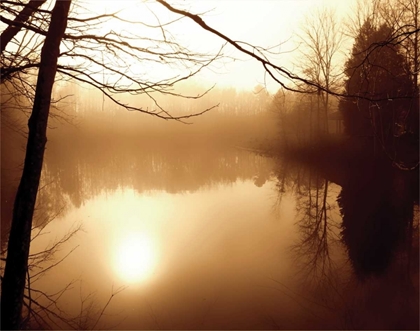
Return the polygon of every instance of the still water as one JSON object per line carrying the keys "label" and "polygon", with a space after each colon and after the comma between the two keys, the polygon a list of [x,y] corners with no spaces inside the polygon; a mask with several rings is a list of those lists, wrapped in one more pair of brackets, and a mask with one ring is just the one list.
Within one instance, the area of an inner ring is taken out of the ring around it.
{"label": "still water", "polygon": [[[38,210],[38,227],[52,219],[37,237],[40,227],[35,230],[30,254],[39,253],[74,232],[59,248],[53,257],[42,263],[43,268],[61,262],[33,279],[31,288],[52,294],[58,292],[56,313],[60,308],[67,320],[81,328],[152,329],[397,329],[418,328],[418,207],[413,207],[413,198],[393,199],[394,210],[382,195],[373,202],[362,194],[376,195],[371,182],[363,190],[352,181],[333,183],[314,170],[276,158],[270,158],[236,148],[197,148],[141,147],[133,146],[97,147],[96,152],[84,152],[81,146],[76,149],[49,147],[39,199],[48,210]],[[32,292],[39,302],[49,304],[45,296]],[[398,187],[400,195],[407,191],[401,178]],[[51,317],[60,327],[67,327],[61,320]],[[376,209],[380,209],[393,218],[389,219]],[[34,265],[32,273],[43,270]],[[386,226],[376,224],[380,218]],[[384,192],[384,185],[377,190]]]}

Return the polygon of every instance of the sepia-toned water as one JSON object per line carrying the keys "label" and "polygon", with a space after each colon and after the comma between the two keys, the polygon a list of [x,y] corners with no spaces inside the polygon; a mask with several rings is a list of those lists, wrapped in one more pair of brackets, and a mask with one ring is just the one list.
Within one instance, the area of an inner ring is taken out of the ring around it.
{"label": "sepia-toned water", "polygon": [[[32,256],[54,246],[57,241],[64,241],[49,259],[41,262],[32,259],[31,295],[39,302],[66,317],[81,328],[132,329],[325,329],[417,328],[418,320],[418,229],[412,200],[394,200],[393,210],[386,197],[371,201],[362,194],[373,195],[371,182],[363,190],[358,186],[331,182],[312,169],[277,158],[270,158],[236,147],[176,145],[137,143],[84,147],[65,142],[60,144],[51,143],[47,152],[39,197],[39,203],[31,247]],[[38,291],[54,295],[57,306]],[[402,179],[397,186],[402,197],[406,190]],[[58,326],[66,328],[64,321],[54,319]],[[380,208],[390,219],[374,208]]]}

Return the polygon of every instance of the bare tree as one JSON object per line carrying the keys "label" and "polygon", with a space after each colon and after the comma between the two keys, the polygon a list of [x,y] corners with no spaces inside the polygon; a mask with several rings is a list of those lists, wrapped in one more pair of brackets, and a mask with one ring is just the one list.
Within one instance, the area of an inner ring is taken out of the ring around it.
{"label": "bare tree", "polygon": [[[78,279],[74,279],[70,281],[58,290],[52,293],[47,292],[38,288],[38,283],[44,276],[63,262],[80,246],[77,245],[72,247],[57,260],[57,255],[69,245],[74,237],[83,229],[81,223],[72,226],[62,237],[51,242],[40,250],[30,253],[28,259],[28,267],[23,302],[22,319],[18,329],[43,329],[47,328],[56,329],[75,329],[82,330],[95,329],[100,322],[114,297],[126,288],[124,286],[117,289],[112,288],[111,293],[104,304],[99,305],[99,301],[96,297],[95,292],[90,292],[85,295],[82,286],[82,281]],[[40,238],[48,233],[48,226],[66,211],[64,206],[53,213],[44,206],[37,199],[36,214],[33,221],[38,225],[32,225],[31,245]],[[71,314],[64,308],[62,300],[66,293],[74,289],[78,282],[80,285],[80,310],[75,314]],[[7,252],[7,248],[0,252],[0,260],[4,263]],[[2,274],[4,271],[4,264],[0,268]]]}
{"label": "bare tree", "polygon": [[[2,36],[5,40],[1,54],[1,81],[9,83],[29,99],[33,99],[32,112],[28,125],[29,132],[23,173],[15,200],[12,223],[8,244],[6,263],[2,285],[2,328],[7,329],[15,329],[19,327],[27,272],[33,214],[42,167],[53,84],[58,73],[58,79],[71,79],[93,86],[118,105],[130,110],[146,113],[164,119],[182,120],[205,113],[214,107],[193,114],[173,116],[160,106],[153,94],[180,95],[172,92],[173,85],[191,77],[213,62],[221,54],[211,55],[195,53],[176,43],[164,28],[168,23],[160,23],[152,26],[139,22],[137,27],[144,26],[161,32],[159,37],[154,38],[138,36],[128,32],[117,33],[111,30],[104,35],[94,30],[109,19],[136,25],[119,17],[115,13],[83,18],[69,16],[71,1],[57,1],[52,10],[46,9],[39,2],[35,7],[32,1],[25,5],[19,1],[4,1],[1,5],[4,13],[0,20],[8,25]],[[179,70],[169,77],[153,81],[144,80],[141,73],[136,73],[127,63],[141,63],[147,68],[148,64],[178,65],[182,64],[183,70]],[[149,109],[140,105],[130,106],[117,99],[116,95],[126,93],[134,95],[146,94],[154,101],[155,109]],[[37,76],[36,90],[32,88],[31,80]],[[89,29],[93,29],[96,33],[89,34]],[[203,95],[189,97],[196,99]],[[19,11],[17,5],[24,7]],[[19,31],[24,34],[19,37]],[[77,11],[73,5],[73,11]]]}
{"label": "bare tree", "polygon": [[[38,8],[46,2],[46,0],[30,0],[24,7],[16,16],[12,24],[8,25],[6,29],[2,32],[0,37],[2,41],[0,45],[0,52],[3,52],[8,44],[16,35],[20,31],[22,24],[26,23]],[[4,1],[5,4],[8,1]],[[3,7],[3,4],[0,6]]]}
{"label": "bare tree", "polygon": [[[10,28],[0,58],[2,82],[7,81],[13,84],[17,81],[19,86],[33,101],[33,110],[28,124],[29,134],[23,173],[15,202],[4,279],[2,283],[2,328],[13,329],[19,326],[28,260],[32,218],[42,166],[52,89],[56,77],[62,79],[71,79],[96,88],[116,104],[130,111],[137,111],[161,118],[182,121],[205,113],[215,106],[192,114],[174,116],[160,106],[155,94],[171,95],[196,99],[204,95],[185,96],[173,92],[173,85],[190,78],[213,63],[220,56],[224,45],[221,45],[220,50],[210,55],[194,52],[174,41],[173,37],[165,28],[175,21],[162,22],[156,17],[156,25],[145,22],[132,22],[119,16],[115,13],[92,16],[77,15],[77,6],[73,5],[74,16],[68,16],[71,0],[55,1],[53,9],[33,6],[34,0],[25,5],[19,0],[6,0],[1,3],[2,14],[0,20]],[[303,83],[319,91],[338,96],[344,95],[333,90],[331,84],[322,83],[297,75],[269,59],[270,49],[250,45],[245,42],[235,41],[206,24],[200,15],[176,8],[163,0],[155,0],[171,12],[180,16],[176,20],[186,18],[190,19],[203,29],[215,35],[261,64],[266,73],[285,89],[303,92],[293,86]],[[158,66],[182,68],[168,77],[152,80],[147,79],[143,72],[137,73],[129,63],[141,63],[147,72],[149,67]],[[117,97],[127,93],[133,95],[147,94],[154,104],[152,109],[139,105],[127,104]],[[118,33],[112,30],[100,33],[98,29],[105,22],[112,20],[130,25],[132,29]],[[141,27],[160,32],[151,37],[146,37],[132,32]],[[31,86],[30,77],[37,77],[36,90]],[[18,37],[19,33],[23,33],[23,37]],[[7,47],[13,43],[15,47]]]}
{"label": "bare tree", "polygon": [[52,88],[54,83],[61,40],[67,25],[67,18],[70,7],[71,1],[58,1],[53,9],[50,27],[47,34],[41,54],[41,59],[32,115],[29,120],[29,133],[23,172],[14,204],[12,225],[9,238],[5,270],[2,285],[2,329],[16,329],[20,326],[21,314],[27,270],[32,224],[32,220],[41,172],[46,141],[46,133]]}
{"label": "bare tree", "polygon": [[[302,63],[298,63],[304,77],[320,86],[325,86],[326,90],[338,91],[341,86],[342,76],[342,70],[338,57],[343,41],[343,36],[338,25],[334,11],[326,8],[319,10],[307,17],[302,28],[302,32],[299,36],[301,41],[301,49],[300,47]],[[330,94],[318,88],[302,86],[304,90],[309,93],[313,93],[317,95],[317,133],[321,132],[328,132],[328,112],[330,103],[329,98]],[[320,111],[320,102],[322,102],[322,122]]]}
{"label": "bare tree", "polygon": [[[205,113],[208,109],[195,114],[173,116],[160,106],[156,97],[157,94],[183,96],[173,90],[174,85],[195,75],[221,56],[222,45],[220,51],[210,55],[192,51],[177,42],[166,27],[178,21],[160,22],[158,18],[155,25],[140,21],[132,22],[120,17],[115,13],[94,16],[90,14],[85,19],[77,16],[81,11],[86,16],[86,11],[75,4],[68,19],[68,28],[63,37],[62,50],[57,70],[57,79],[72,80],[98,89],[108,98],[118,105],[130,111],[137,111],[165,119],[182,120]],[[18,89],[25,92],[29,100],[33,99],[27,75],[36,75],[35,69],[39,68],[39,48],[42,47],[43,37],[47,34],[50,18],[50,11],[46,9],[38,9],[31,18],[24,23],[1,15],[0,20],[10,26],[20,26],[24,32],[23,39],[13,39],[10,43],[15,45],[10,52],[6,47],[1,56],[1,82],[7,80],[17,85]],[[123,94],[140,95],[147,94],[154,103],[154,109],[141,105],[128,105],[117,97]],[[130,31],[109,31],[104,34],[97,30],[106,23],[131,27]],[[19,15],[15,10],[16,0],[2,2],[2,8],[8,16]],[[147,79],[151,76],[150,70],[165,70],[169,73],[165,77]],[[186,98],[198,99],[208,91],[198,95],[185,95]],[[132,32],[137,30],[141,31],[146,29],[148,35]],[[140,73],[137,64],[141,64],[143,69]],[[21,85],[29,85],[23,89]]]}

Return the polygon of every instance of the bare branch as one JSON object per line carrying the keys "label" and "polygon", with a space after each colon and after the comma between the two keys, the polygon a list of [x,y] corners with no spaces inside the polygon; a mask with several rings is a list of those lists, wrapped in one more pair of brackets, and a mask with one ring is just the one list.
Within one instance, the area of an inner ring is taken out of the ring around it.
{"label": "bare branch", "polygon": [[4,30],[0,36],[1,41],[0,46],[0,53],[4,53],[3,52],[8,44],[16,35],[20,30],[24,24],[23,23],[27,22],[32,14],[41,6],[47,1],[45,0],[30,0],[28,4],[24,8],[15,18],[13,21],[9,21],[8,27]]}

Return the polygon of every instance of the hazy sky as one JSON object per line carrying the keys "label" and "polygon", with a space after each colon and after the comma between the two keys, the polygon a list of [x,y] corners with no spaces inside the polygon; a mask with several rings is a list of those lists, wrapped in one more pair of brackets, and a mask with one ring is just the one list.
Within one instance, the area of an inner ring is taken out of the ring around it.
{"label": "hazy sky", "polygon": [[[290,53],[296,46],[296,34],[304,23],[305,16],[315,12],[318,7],[330,7],[335,9],[339,20],[349,15],[356,0],[206,0],[171,0],[170,3],[176,7],[195,13],[204,13],[203,18],[206,23],[233,39],[264,47],[280,45],[272,51],[285,52],[270,59],[276,63],[293,71],[293,65],[298,59],[297,52]],[[259,84],[264,84],[264,71],[260,64],[230,47],[226,47],[225,53],[237,59],[220,63],[198,77],[203,84],[209,86],[215,83],[220,87],[232,86],[238,89],[252,89]],[[74,3],[88,9],[90,17],[93,11],[96,15],[108,10],[113,12],[124,9],[120,16],[136,21],[140,20],[156,24],[158,16],[160,23],[177,16],[170,13],[161,5],[152,0],[108,0],[104,1],[96,0],[75,0]],[[184,19],[168,29],[176,38],[193,49],[205,52],[214,51],[224,43],[210,33],[203,30],[189,19]],[[168,77],[168,68],[158,69],[146,68],[140,63],[129,63],[133,67],[138,66],[138,70],[147,74],[161,70],[161,75]],[[100,32],[105,34],[111,30],[118,31],[118,25],[105,25]],[[268,87],[271,92],[275,92],[279,86],[275,83],[267,80]],[[139,34],[138,27],[131,26],[125,29],[132,29]]]}
{"label": "hazy sky", "polygon": [[[279,45],[274,51],[286,53],[271,58],[276,63],[293,71],[293,63],[297,62],[297,52],[289,53],[292,49],[296,48],[296,34],[304,23],[305,17],[315,12],[317,8],[328,7],[335,9],[338,20],[349,15],[356,0],[212,0],[177,0],[169,2],[176,7],[195,13],[205,13],[202,17],[206,23],[233,39],[264,47]],[[241,60],[229,61],[212,67],[212,72],[208,71],[199,77],[201,82],[208,86],[215,83],[220,87],[232,86],[238,89],[253,89],[256,85],[264,83],[264,71],[260,64],[235,50],[231,47],[227,47],[224,53]],[[130,0],[115,1],[79,0],[94,6],[96,11],[126,9],[121,15],[132,20],[145,20],[155,24],[157,16],[162,23],[171,16],[163,6],[151,0],[146,1]],[[189,19],[184,19],[182,22],[168,29],[174,36],[195,49],[206,52],[210,49],[214,50],[223,43],[220,39],[201,29]],[[271,92],[275,92],[279,86],[267,79],[267,86]]]}
{"label": "hazy sky", "polygon": [[[265,46],[272,46],[285,43],[274,50],[287,53],[276,57],[277,63],[289,69],[293,69],[293,64],[296,60],[297,53],[288,53],[295,48],[296,34],[304,23],[305,16],[310,15],[318,9],[324,7],[334,8],[339,21],[350,13],[355,0],[264,0],[260,1],[250,0],[208,0],[199,2],[201,8],[215,9],[204,17],[206,22],[234,39],[248,42],[254,45]],[[248,60],[244,62],[236,61],[228,65],[227,69],[228,73],[217,76],[218,84],[233,85],[239,88],[252,88],[259,83],[264,83],[264,75],[261,65],[252,60]],[[277,89],[278,85],[267,80],[270,89]],[[244,60],[248,57],[232,53]],[[195,8],[197,1],[191,8]]]}

